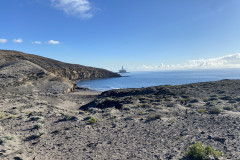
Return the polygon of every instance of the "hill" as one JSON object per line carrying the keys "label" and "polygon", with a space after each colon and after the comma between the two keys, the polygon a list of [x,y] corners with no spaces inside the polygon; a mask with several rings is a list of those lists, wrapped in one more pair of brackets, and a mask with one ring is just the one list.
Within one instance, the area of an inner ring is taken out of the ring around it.
{"label": "hill", "polygon": [[52,73],[56,75],[57,76],[63,77],[73,81],[75,80],[84,79],[108,78],[111,77],[120,77],[120,75],[119,74],[108,71],[108,70],[90,67],[85,66],[76,64],[71,64],[62,62],[48,58],[43,57],[31,54],[27,54],[22,52],[10,50],[0,50],[0,67],[17,61],[22,60],[28,61],[41,67],[47,71]]}

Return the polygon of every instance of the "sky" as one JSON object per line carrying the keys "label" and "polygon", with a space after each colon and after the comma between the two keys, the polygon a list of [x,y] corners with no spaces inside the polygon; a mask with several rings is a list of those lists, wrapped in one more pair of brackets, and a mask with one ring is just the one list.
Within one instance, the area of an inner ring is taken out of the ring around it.
{"label": "sky", "polygon": [[240,67],[240,46],[240,0],[0,0],[0,49],[16,50],[46,57],[66,62],[108,69],[114,71],[120,69],[122,65],[128,70],[153,70],[207,68],[236,68]]}

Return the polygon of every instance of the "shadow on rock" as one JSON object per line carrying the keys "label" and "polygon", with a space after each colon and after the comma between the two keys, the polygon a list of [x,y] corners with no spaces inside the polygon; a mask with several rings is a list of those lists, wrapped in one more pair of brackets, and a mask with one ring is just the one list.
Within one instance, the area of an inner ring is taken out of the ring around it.
{"label": "shadow on rock", "polygon": [[89,103],[79,108],[83,110],[88,110],[90,108],[101,108],[99,109],[111,108],[115,107],[115,108],[120,110],[121,109],[123,108],[123,104],[119,101],[113,99],[109,99],[107,98],[103,100],[96,100]]}

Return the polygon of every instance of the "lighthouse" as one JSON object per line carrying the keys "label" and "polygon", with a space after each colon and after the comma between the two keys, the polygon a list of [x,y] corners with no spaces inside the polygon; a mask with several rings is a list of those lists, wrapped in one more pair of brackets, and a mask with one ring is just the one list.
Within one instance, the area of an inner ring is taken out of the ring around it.
{"label": "lighthouse", "polygon": [[119,70],[119,73],[127,73],[127,72],[123,67],[123,65],[121,70]]}

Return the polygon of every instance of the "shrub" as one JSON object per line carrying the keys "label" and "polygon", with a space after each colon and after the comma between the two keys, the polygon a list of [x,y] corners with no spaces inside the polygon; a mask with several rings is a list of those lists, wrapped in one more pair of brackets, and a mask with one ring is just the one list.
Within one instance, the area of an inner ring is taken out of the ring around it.
{"label": "shrub", "polygon": [[161,115],[159,114],[152,114],[148,116],[146,120],[147,121],[151,121],[159,119],[161,119]]}
{"label": "shrub", "polygon": [[180,104],[182,104],[186,105],[190,100],[189,98],[185,98],[180,100]]}
{"label": "shrub", "polygon": [[210,102],[207,102],[206,105],[209,106],[214,106],[214,103]]}
{"label": "shrub", "polygon": [[15,119],[16,117],[17,116],[11,115],[7,118],[10,119]]}
{"label": "shrub", "polygon": [[149,113],[150,112],[145,112],[141,111],[140,113],[139,111],[139,115],[148,115]]}
{"label": "shrub", "polygon": [[227,106],[222,108],[225,110],[232,110],[233,108],[234,107]]}
{"label": "shrub", "polygon": [[2,119],[6,116],[5,115],[4,113],[0,111],[0,119]]}
{"label": "shrub", "polygon": [[163,100],[168,101],[172,101],[172,98],[171,97],[167,97]]}
{"label": "shrub", "polygon": [[222,100],[232,100],[232,97],[230,96],[224,96],[219,98]]}
{"label": "shrub", "polygon": [[98,119],[92,116],[90,116],[88,120],[89,123],[92,124],[96,123],[98,120]]}
{"label": "shrub", "polygon": [[204,109],[199,109],[198,112],[201,113],[205,113],[207,111]]}
{"label": "shrub", "polygon": [[15,140],[16,138],[16,136],[10,134],[6,134],[6,135],[1,137],[0,140],[0,145],[4,143],[8,140]]}
{"label": "shrub", "polygon": [[139,97],[140,102],[141,101],[150,100],[149,97]]}
{"label": "shrub", "polygon": [[151,106],[147,103],[141,103],[143,104],[138,104],[138,107],[145,108],[149,107]]}
{"label": "shrub", "polygon": [[38,138],[45,134],[44,132],[40,132],[33,135],[34,136],[37,138]]}
{"label": "shrub", "polygon": [[30,118],[31,121],[44,120],[44,117],[38,116],[34,116]]}
{"label": "shrub", "polygon": [[229,100],[228,103],[236,103],[238,101],[234,100]]}
{"label": "shrub", "polygon": [[34,125],[33,128],[34,129],[41,129],[43,126],[43,124],[38,123]]}
{"label": "shrub", "polygon": [[200,101],[197,99],[193,99],[189,102],[192,103],[196,103]]}
{"label": "shrub", "polygon": [[210,97],[217,97],[217,95],[213,95]]}
{"label": "shrub", "polygon": [[38,133],[37,133],[26,138],[25,141],[29,141],[34,140],[39,138],[45,134],[44,132],[40,132]]}
{"label": "shrub", "polygon": [[65,117],[61,120],[64,121],[76,121],[77,119],[77,117],[72,115],[67,115],[69,114],[63,116]]}
{"label": "shrub", "polygon": [[12,140],[17,138],[13,135],[9,134],[6,135],[1,138],[3,138],[7,140]]}
{"label": "shrub", "polygon": [[4,144],[6,141],[6,139],[0,138],[0,145]]}
{"label": "shrub", "polygon": [[210,114],[219,114],[223,111],[218,107],[212,107],[214,108],[210,108],[209,111]]}
{"label": "shrub", "polygon": [[182,98],[188,99],[190,97],[187,95],[182,95]]}
{"label": "shrub", "polygon": [[210,101],[218,100],[218,98],[214,97],[207,99]]}
{"label": "shrub", "polygon": [[239,97],[234,100],[239,101],[240,101],[240,97]]}
{"label": "shrub", "polygon": [[219,157],[223,154],[220,152],[215,150],[210,146],[208,146],[204,147],[201,142],[198,142],[194,144],[189,147],[186,153],[186,157],[190,158],[194,160],[208,160],[212,155],[215,158]]}

